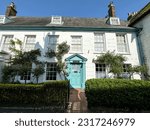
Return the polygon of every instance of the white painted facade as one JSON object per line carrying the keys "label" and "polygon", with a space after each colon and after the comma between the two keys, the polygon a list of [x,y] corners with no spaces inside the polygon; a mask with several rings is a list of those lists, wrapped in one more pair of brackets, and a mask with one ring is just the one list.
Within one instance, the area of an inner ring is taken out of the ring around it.
{"label": "white painted facade", "polygon": [[[69,46],[71,47],[71,37],[74,36],[81,36],[82,38],[82,52],[77,54],[79,54],[84,57],[87,58],[86,65],[86,79],[96,78],[96,74],[95,63],[93,63],[93,59],[97,56],[101,54],[105,53],[108,51],[116,51],[114,52],[118,54],[117,49],[117,41],[116,34],[120,33],[118,32],[96,32],[97,33],[103,33],[104,35],[105,46],[106,48],[104,52],[100,53],[98,53],[94,52],[94,36],[95,32],[89,31],[41,31],[9,31],[0,30],[0,51],[2,50],[3,46],[2,37],[5,35],[13,35],[13,39],[17,38],[18,39],[25,43],[25,36],[28,35],[34,35],[36,36],[35,49],[39,48],[40,49],[42,53],[42,57],[40,57],[40,60],[43,61],[52,62],[56,62],[56,60],[52,58],[53,59],[49,59],[45,57],[44,56],[47,49],[48,41],[48,36],[51,35],[57,35],[59,36],[58,43],[62,43],[62,42],[66,41]],[[124,53],[123,56],[125,56],[127,60],[126,62],[127,64],[131,64],[133,66],[140,65],[139,59],[138,46],[136,34],[135,32],[119,32],[125,34],[129,50],[128,53]],[[150,51],[150,45],[148,45],[146,41],[150,41],[150,33],[146,33],[150,31],[147,29],[148,25],[143,24],[143,27],[144,25],[146,29],[143,33],[143,35],[147,37],[147,40],[141,35],[143,42],[144,46],[147,48],[146,52],[149,53],[148,49],[148,47]],[[39,82],[45,82],[46,80],[46,73],[44,73],[44,74],[40,76]],[[77,52],[72,52],[71,48],[70,50],[69,53],[64,56],[64,60],[68,57],[72,55]],[[145,21],[150,20],[150,16],[149,18],[144,20],[143,23],[149,24],[150,27],[150,23]],[[133,79],[140,79],[140,76],[135,74]],[[35,82],[32,77],[30,81],[27,82]],[[61,80],[58,74],[57,75],[57,80]],[[149,62],[150,58],[146,60],[148,60]],[[46,70],[46,65],[45,68]],[[23,82],[25,81],[20,81]]]}
{"label": "white painted facade", "polygon": [[148,67],[149,71],[149,75],[150,73],[150,14],[147,15],[135,24],[134,27],[140,28],[142,29],[140,33],[138,34],[138,38],[141,45],[142,45],[142,49],[144,56],[143,55],[144,61],[142,62],[145,62]]}

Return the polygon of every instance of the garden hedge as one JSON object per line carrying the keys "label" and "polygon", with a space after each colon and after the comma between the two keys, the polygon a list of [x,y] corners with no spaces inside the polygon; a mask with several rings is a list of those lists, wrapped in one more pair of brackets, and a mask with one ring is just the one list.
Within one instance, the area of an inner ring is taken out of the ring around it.
{"label": "garden hedge", "polygon": [[61,106],[66,104],[68,99],[68,93],[69,85],[68,81],[52,81],[50,82],[49,82],[37,85],[31,84],[0,84],[0,105],[1,107],[8,106],[18,106],[16,107],[23,106],[37,107],[44,106],[48,106],[61,105]]}
{"label": "garden hedge", "polygon": [[116,79],[115,79],[91,79],[87,81],[86,80],[86,85],[85,92],[87,97],[88,105],[89,108],[100,107],[119,108],[123,109],[136,110],[150,110],[150,83],[149,81],[135,80]]}

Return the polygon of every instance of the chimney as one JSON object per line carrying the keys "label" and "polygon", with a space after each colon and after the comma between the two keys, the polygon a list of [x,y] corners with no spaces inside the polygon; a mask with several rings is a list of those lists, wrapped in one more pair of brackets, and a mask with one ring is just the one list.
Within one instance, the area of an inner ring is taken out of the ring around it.
{"label": "chimney", "polygon": [[10,16],[16,16],[17,13],[15,5],[12,1],[11,3],[8,7],[7,5],[7,9],[5,15],[5,16],[9,17]]}
{"label": "chimney", "polygon": [[133,13],[128,13],[128,16],[127,20],[129,21],[139,12],[131,12]]}
{"label": "chimney", "polygon": [[115,12],[115,7],[113,3],[114,2],[110,2],[110,4],[108,6],[109,10],[108,11],[108,16],[111,17],[116,17]]}

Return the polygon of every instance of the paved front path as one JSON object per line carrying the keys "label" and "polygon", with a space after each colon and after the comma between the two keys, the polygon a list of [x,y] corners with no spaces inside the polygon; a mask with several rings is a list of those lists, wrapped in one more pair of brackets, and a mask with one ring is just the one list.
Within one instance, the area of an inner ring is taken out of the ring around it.
{"label": "paved front path", "polygon": [[84,113],[88,112],[87,105],[87,100],[86,99],[84,90],[80,89],[71,89],[70,92],[69,104],[68,109],[68,113]]}

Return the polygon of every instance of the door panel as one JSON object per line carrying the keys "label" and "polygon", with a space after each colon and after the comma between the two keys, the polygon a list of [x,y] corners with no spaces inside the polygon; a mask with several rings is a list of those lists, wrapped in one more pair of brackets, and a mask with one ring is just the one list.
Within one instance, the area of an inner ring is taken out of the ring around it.
{"label": "door panel", "polygon": [[82,79],[82,64],[71,64],[71,69],[70,78],[70,82],[72,87],[77,88],[81,87]]}

